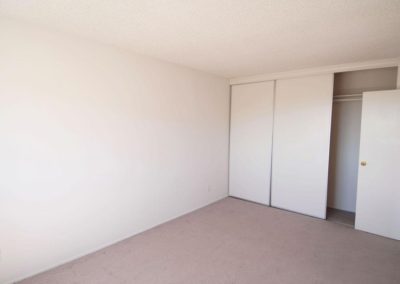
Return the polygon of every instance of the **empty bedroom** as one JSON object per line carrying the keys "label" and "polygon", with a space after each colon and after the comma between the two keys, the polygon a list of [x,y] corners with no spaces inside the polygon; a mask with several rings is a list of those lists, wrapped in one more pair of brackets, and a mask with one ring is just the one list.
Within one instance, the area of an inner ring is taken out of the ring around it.
{"label": "empty bedroom", "polygon": [[291,283],[400,284],[400,0],[190,0],[186,1],[172,0],[0,0],[0,284],[119,284],[256,283],[287,284]]}

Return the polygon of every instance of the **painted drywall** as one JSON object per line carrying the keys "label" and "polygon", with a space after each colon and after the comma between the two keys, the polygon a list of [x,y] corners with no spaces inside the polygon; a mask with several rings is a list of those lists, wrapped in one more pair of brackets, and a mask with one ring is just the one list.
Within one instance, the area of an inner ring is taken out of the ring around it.
{"label": "painted drywall", "polygon": [[3,19],[0,23],[0,249],[0,284],[31,275],[102,247],[227,196],[228,185],[229,84],[227,80],[201,72],[130,53],[83,39],[30,27],[26,24]]}
{"label": "painted drywall", "polygon": [[[355,212],[356,204],[357,186],[359,155],[361,116],[362,101],[341,101],[333,104],[330,159],[328,190],[328,206],[334,208],[351,212]],[[335,74],[334,83],[334,96],[338,95],[361,94],[366,91],[383,90],[396,89],[398,67],[391,67],[385,68],[345,72]]]}
{"label": "painted drywall", "polygon": [[386,68],[382,68],[339,73],[335,74],[334,87],[334,95],[362,94],[362,92],[371,91],[396,89],[397,77],[397,67],[390,67]]}
{"label": "painted drywall", "polygon": [[351,212],[355,212],[356,202],[359,150],[360,141],[361,113],[362,103],[360,99],[359,101],[351,101],[335,102],[333,105],[331,136],[330,164],[329,171],[328,194],[328,207],[334,208]]}

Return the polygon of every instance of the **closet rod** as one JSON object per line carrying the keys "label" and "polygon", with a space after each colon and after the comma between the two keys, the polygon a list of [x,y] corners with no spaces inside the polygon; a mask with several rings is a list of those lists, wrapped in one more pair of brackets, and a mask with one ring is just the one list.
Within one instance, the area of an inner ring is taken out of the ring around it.
{"label": "closet rod", "polygon": [[346,99],[339,99],[333,100],[333,103],[340,102],[355,101],[362,101],[362,99],[360,98],[348,98]]}
{"label": "closet rod", "polygon": [[333,96],[333,102],[353,101],[358,101],[362,100],[362,94],[352,94],[348,95],[337,95]]}
{"label": "closet rod", "polygon": [[333,96],[334,100],[336,98],[343,98],[358,97],[362,97],[362,94],[351,94],[349,95],[335,95]]}

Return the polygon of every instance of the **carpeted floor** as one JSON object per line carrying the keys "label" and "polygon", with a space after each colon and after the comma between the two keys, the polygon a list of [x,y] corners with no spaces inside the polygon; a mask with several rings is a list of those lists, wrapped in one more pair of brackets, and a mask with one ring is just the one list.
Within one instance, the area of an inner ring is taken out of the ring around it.
{"label": "carpeted floor", "polygon": [[327,207],[327,220],[330,221],[344,225],[346,225],[354,228],[355,222],[355,213],[350,212],[336,209]]}
{"label": "carpeted floor", "polygon": [[221,201],[157,227],[112,246],[21,282],[26,283],[147,283],[282,283],[375,283],[400,283],[400,242],[358,231],[346,226],[252,203],[232,198],[227,198]]}

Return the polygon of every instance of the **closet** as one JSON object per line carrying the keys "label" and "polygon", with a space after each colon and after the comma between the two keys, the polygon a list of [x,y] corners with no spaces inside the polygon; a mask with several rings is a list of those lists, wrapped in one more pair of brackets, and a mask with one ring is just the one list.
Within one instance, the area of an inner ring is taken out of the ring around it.
{"label": "closet", "polygon": [[328,170],[329,144],[333,88],[333,74],[321,75],[232,86],[231,99],[230,164],[229,179],[230,195],[236,197],[288,210],[321,218],[325,218],[326,210],[326,192]]}
{"label": "closet", "polygon": [[363,98],[363,93],[370,91],[378,91],[396,89],[396,84],[397,68],[385,68],[336,73],[334,77],[334,88],[331,136],[328,191],[327,214],[327,219],[350,226],[354,226],[357,200],[357,191],[359,164],[359,156],[362,112]]}
{"label": "closet", "polygon": [[316,75],[273,80],[264,82],[233,85],[231,91],[231,112],[229,178],[229,192],[231,196],[323,219],[349,225],[361,230],[400,240],[400,176],[397,172],[397,164],[400,159],[400,90],[396,90],[398,67],[385,68]]}

